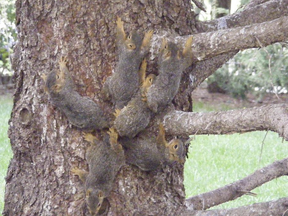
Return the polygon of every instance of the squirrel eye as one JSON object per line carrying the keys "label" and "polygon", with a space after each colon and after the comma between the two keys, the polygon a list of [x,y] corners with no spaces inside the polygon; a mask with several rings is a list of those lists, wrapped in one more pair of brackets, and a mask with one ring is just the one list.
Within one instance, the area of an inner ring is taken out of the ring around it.
{"label": "squirrel eye", "polygon": [[56,79],[59,79],[60,77],[57,73],[56,75]]}
{"label": "squirrel eye", "polygon": [[178,144],[174,145],[174,149],[178,149],[178,145],[176,145]]}

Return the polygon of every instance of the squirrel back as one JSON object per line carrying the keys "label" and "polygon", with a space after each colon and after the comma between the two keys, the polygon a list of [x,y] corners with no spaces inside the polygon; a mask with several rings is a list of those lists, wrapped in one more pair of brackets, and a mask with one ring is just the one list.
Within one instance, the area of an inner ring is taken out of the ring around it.
{"label": "squirrel back", "polygon": [[87,172],[77,169],[72,169],[72,172],[76,175],[78,175],[85,185],[86,199],[86,203],[88,208],[91,215],[97,215],[100,209],[105,210],[106,206],[102,206],[103,203],[109,195],[113,187],[114,181],[119,170],[125,163],[125,159],[124,152],[121,145],[118,142],[118,135],[113,127],[111,128],[103,141],[99,140],[91,134],[85,134],[84,139],[92,145],[87,149],[86,154],[86,159],[88,164],[89,172]]}
{"label": "squirrel back", "polygon": [[67,61],[64,57],[60,59],[59,64],[60,69],[56,72],[51,72],[47,77],[45,81],[46,87],[53,103],[61,112],[63,112],[68,119],[70,123],[79,128],[88,130],[108,128],[108,122],[102,110],[94,101],[87,97],[82,97],[78,92],[74,90],[74,83],[69,73],[68,69],[66,65]]}
{"label": "squirrel back", "polygon": [[109,77],[105,83],[103,88],[103,92],[106,98],[111,98],[113,103],[117,109],[122,109],[130,100],[134,96],[137,91],[139,87],[139,78],[138,73],[139,67],[143,59],[148,52],[151,36],[152,38],[153,31],[147,32],[143,37],[139,32],[133,31],[127,36],[124,30],[123,21],[118,17],[117,22],[116,33],[116,41],[118,49],[118,61],[114,72],[111,77]]}
{"label": "squirrel back", "polygon": [[144,99],[143,96],[148,88],[152,85],[155,75],[151,74],[146,77],[145,78],[147,63],[145,59],[144,59],[141,66],[139,73],[140,73],[141,81],[142,84],[136,95],[132,99],[121,111],[119,111],[114,122],[115,129],[116,129],[121,137],[126,136],[130,138],[134,137],[141,131],[145,129],[148,125],[150,121],[152,113]]}
{"label": "squirrel back", "polygon": [[181,79],[182,73],[186,67],[188,67],[191,62],[192,64],[192,53],[191,49],[192,37],[186,41],[184,49],[182,50],[179,49],[175,43],[169,42],[165,39],[163,40],[158,57],[158,68],[159,74],[156,79],[152,86],[147,90],[147,102],[150,109],[155,113],[162,111],[174,98],[178,91]]}
{"label": "squirrel back", "polygon": [[167,164],[171,164],[174,162],[185,163],[185,148],[183,142],[179,140],[173,140],[168,143],[165,138],[165,132],[164,128],[161,123],[159,126],[159,132],[157,137],[149,135],[145,131],[140,133],[138,136],[132,139],[125,138],[121,139],[121,144],[125,147],[126,163],[134,165],[144,171],[151,171],[157,169],[163,165]]}

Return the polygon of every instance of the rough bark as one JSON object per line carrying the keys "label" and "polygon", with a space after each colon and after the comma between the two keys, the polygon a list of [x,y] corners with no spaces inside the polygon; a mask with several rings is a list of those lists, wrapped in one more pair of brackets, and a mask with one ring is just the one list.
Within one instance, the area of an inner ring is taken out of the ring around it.
{"label": "rough bark", "polygon": [[287,125],[288,117],[288,106],[285,104],[277,104],[273,105],[267,105],[258,107],[234,110],[215,112],[201,112],[197,113],[177,111],[173,111],[164,116],[165,129],[169,135],[173,135],[188,136],[194,134],[227,134],[260,130],[270,130],[276,132],[286,140],[288,140],[288,129]]}
{"label": "rough bark", "polygon": [[[263,47],[273,43],[286,41],[288,37],[288,16],[284,16],[273,20],[261,23],[258,23],[242,27],[233,28],[220,30],[206,33],[202,33],[194,35],[193,40],[192,48],[195,56],[198,60],[202,60],[211,57],[224,53],[251,48]],[[256,36],[261,43],[260,45],[256,38]]]}
{"label": "rough bark", "polygon": [[188,198],[186,201],[186,205],[188,209],[195,210],[205,210],[217,205],[224,203],[228,201],[236,199],[244,195],[249,194],[249,192],[257,187],[261,186],[263,184],[281,176],[288,174],[288,158],[278,161],[277,161],[270,165],[256,171],[252,174],[244,178],[233,183],[217,189],[206,193],[197,195],[193,197]]}
{"label": "rough bark", "polygon": [[[17,88],[14,97],[14,105],[10,122],[9,135],[14,156],[10,163],[6,179],[5,205],[3,215],[87,215],[87,209],[84,203],[83,192],[84,188],[78,178],[72,175],[70,171],[72,167],[77,167],[87,169],[85,158],[86,145],[79,130],[71,125],[63,114],[49,102],[49,98],[44,91],[43,82],[39,76],[58,69],[58,61],[63,56],[67,57],[69,70],[80,94],[89,97],[99,104],[105,111],[112,116],[113,108],[110,103],[103,102],[100,92],[104,81],[112,72],[117,60],[115,52],[115,21],[117,15],[123,19],[126,32],[135,29],[144,30],[151,29],[169,32],[174,35],[190,35],[196,32],[194,15],[191,9],[190,1],[154,1],[150,0],[128,1],[85,1],[81,0],[61,1],[16,0],[16,19],[18,35],[18,42],[15,47],[12,65],[15,71]],[[183,183],[183,166],[179,165],[167,166],[157,172],[143,172],[136,168],[127,165],[120,170],[111,194],[108,200],[110,204],[109,215],[178,215],[185,212],[184,202],[185,198]],[[198,59],[215,56],[211,62],[205,61],[198,65],[198,72],[202,68],[207,68],[210,74],[233,55],[231,44],[223,48],[219,47],[220,43],[212,50],[209,43],[202,46],[199,34],[193,42],[199,43],[199,49],[195,48]],[[191,105],[191,101],[186,102],[191,77],[189,73],[184,73],[180,94],[185,95],[174,100],[178,109],[187,110]],[[250,34],[243,48],[251,46],[260,47],[256,42],[251,40],[253,33],[257,32],[253,27],[245,27]],[[155,51],[151,53],[148,73],[155,72]],[[269,31],[264,35],[259,35],[259,39],[263,45],[277,41],[273,39],[263,39],[264,36],[271,36]],[[287,25],[286,20],[274,20],[274,24],[281,24],[277,30]],[[198,83],[205,78],[198,73],[194,73],[194,78]],[[240,28],[222,33],[233,33],[241,35]],[[282,38],[277,40],[284,40],[287,35],[287,29],[283,29]],[[209,38],[214,34],[209,32],[206,39],[211,42],[216,40]],[[231,52],[226,57],[218,54],[226,52]],[[99,130],[95,135],[101,137]],[[222,41],[221,35],[215,33]],[[270,28],[269,23],[258,25],[266,25]],[[205,54],[201,54],[200,47]],[[154,43],[159,45],[159,41]]]}
{"label": "rough bark", "polygon": [[[85,152],[88,147],[85,143],[79,130],[69,124],[65,116],[49,102],[49,97],[45,94],[43,84],[40,75],[48,73],[59,68],[58,61],[63,56],[67,57],[69,70],[80,94],[89,97],[99,104],[106,112],[111,114],[113,109],[110,103],[103,103],[100,93],[104,79],[111,75],[117,59],[115,49],[115,26],[116,16],[121,17],[127,32],[133,29],[145,30],[152,29],[157,30],[162,29],[180,34],[192,34],[192,29],[185,27],[194,25],[193,13],[190,9],[190,1],[156,1],[89,1],[55,1],[17,0],[16,7],[18,42],[14,50],[13,65],[17,82],[17,87],[14,97],[14,105],[10,122],[9,134],[14,155],[9,167],[6,182],[5,205],[3,215],[87,215],[87,209],[83,197],[84,188],[78,177],[72,175],[70,171],[72,167],[87,168],[85,160]],[[136,214],[154,215],[158,212],[173,214],[179,207],[183,206],[185,197],[183,183],[183,166],[177,166],[167,167],[155,173],[144,173],[134,167],[126,166],[120,171],[109,199],[110,205],[109,215],[127,215]],[[100,132],[95,133],[100,137]]]}

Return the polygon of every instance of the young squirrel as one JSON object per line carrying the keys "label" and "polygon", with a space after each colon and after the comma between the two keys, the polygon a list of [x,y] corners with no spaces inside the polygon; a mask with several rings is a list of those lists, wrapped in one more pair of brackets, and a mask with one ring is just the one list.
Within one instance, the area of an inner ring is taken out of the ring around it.
{"label": "young squirrel", "polygon": [[44,79],[46,86],[48,92],[54,105],[62,112],[63,112],[68,119],[71,124],[79,128],[88,130],[108,128],[108,122],[104,114],[104,113],[98,105],[88,97],[82,97],[78,92],[74,90],[74,83],[69,73],[68,69],[66,65],[67,61],[64,57],[59,62],[60,69],[56,72],[52,72]]}
{"label": "young squirrel", "polygon": [[112,76],[108,77],[104,85],[102,92],[104,93],[104,97],[107,98],[111,97],[113,103],[117,109],[122,109],[130,100],[133,96],[137,90],[139,86],[139,77],[137,73],[140,65],[143,59],[148,52],[150,41],[153,34],[152,30],[145,33],[144,38],[137,32],[133,31],[127,36],[124,30],[123,21],[118,16],[116,24],[117,24],[116,31],[117,36],[116,39],[118,50],[119,59],[114,72]]}
{"label": "young squirrel", "polygon": [[173,99],[177,93],[179,88],[182,73],[192,62],[192,51],[191,47],[192,41],[192,37],[189,37],[186,42],[184,49],[181,52],[175,44],[164,39],[163,40],[158,58],[158,66],[159,74],[156,79],[152,86],[147,90],[146,98],[147,98],[148,107],[155,113],[162,111]]}
{"label": "young squirrel", "polygon": [[116,175],[121,167],[125,163],[125,159],[124,152],[121,145],[117,142],[118,136],[114,128],[110,128],[108,133],[110,137],[108,142],[107,136],[105,141],[100,141],[95,137],[91,134],[86,134],[84,139],[92,144],[87,150],[86,154],[86,158],[89,168],[89,172],[84,171],[77,168],[72,169],[71,171],[74,175],[78,175],[81,181],[85,183],[86,199],[86,203],[89,211],[92,216],[97,215],[100,209],[105,198],[108,197],[112,189]]}
{"label": "young squirrel", "polygon": [[149,75],[145,78],[146,73],[147,63],[145,59],[144,59],[141,65],[140,72],[139,70],[142,85],[137,93],[128,104],[128,105],[124,107],[121,111],[116,111],[116,118],[114,122],[115,128],[121,137],[126,136],[130,138],[135,137],[138,133],[146,128],[150,121],[151,115],[153,114],[149,108],[148,109],[147,103],[143,100],[143,96],[147,90],[147,88],[151,86],[155,77],[154,73]]}
{"label": "young squirrel", "polygon": [[185,147],[182,141],[177,139],[173,139],[168,143],[165,138],[165,130],[162,124],[159,124],[159,132],[157,137],[151,136],[144,133],[146,132],[140,133],[137,137],[132,139],[124,138],[122,139],[121,143],[125,148],[126,162],[129,164],[135,165],[144,171],[150,171],[155,170],[162,166],[166,164],[170,164],[174,162],[185,163]]}

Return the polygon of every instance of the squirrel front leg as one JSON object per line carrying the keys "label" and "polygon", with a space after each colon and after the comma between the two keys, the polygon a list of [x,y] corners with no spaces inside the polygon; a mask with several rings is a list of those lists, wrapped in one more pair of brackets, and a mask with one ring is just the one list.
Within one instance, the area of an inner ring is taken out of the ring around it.
{"label": "squirrel front leg", "polygon": [[79,176],[80,180],[84,183],[86,182],[86,177],[87,179],[88,172],[80,169],[78,168],[72,168],[71,171],[72,174],[75,175]]}
{"label": "squirrel front leg", "polygon": [[118,45],[121,44],[123,44],[126,39],[126,34],[124,30],[124,25],[123,25],[124,23],[119,16],[118,18],[117,16],[116,25],[116,38]]}
{"label": "squirrel front leg", "polygon": [[165,138],[165,129],[162,123],[160,123],[159,126],[159,131],[156,139],[157,143],[160,148],[163,148],[164,145],[165,149],[168,145],[168,144]]}
{"label": "squirrel front leg", "polygon": [[99,139],[95,136],[90,133],[83,133],[84,135],[84,140],[90,143],[90,144],[94,144],[96,142],[94,141],[99,141]]}
{"label": "squirrel front leg", "polygon": [[109,141],[110,141],[111,148],[117,153],[119,153],[119,154],[123,152],[123,149],[121,144],[119,143],[118,142],[118,136],[119,136],[115,128],[111,127],[113,128],[109,128],[109,131],[106,133],[108,133],[110,137]]}

